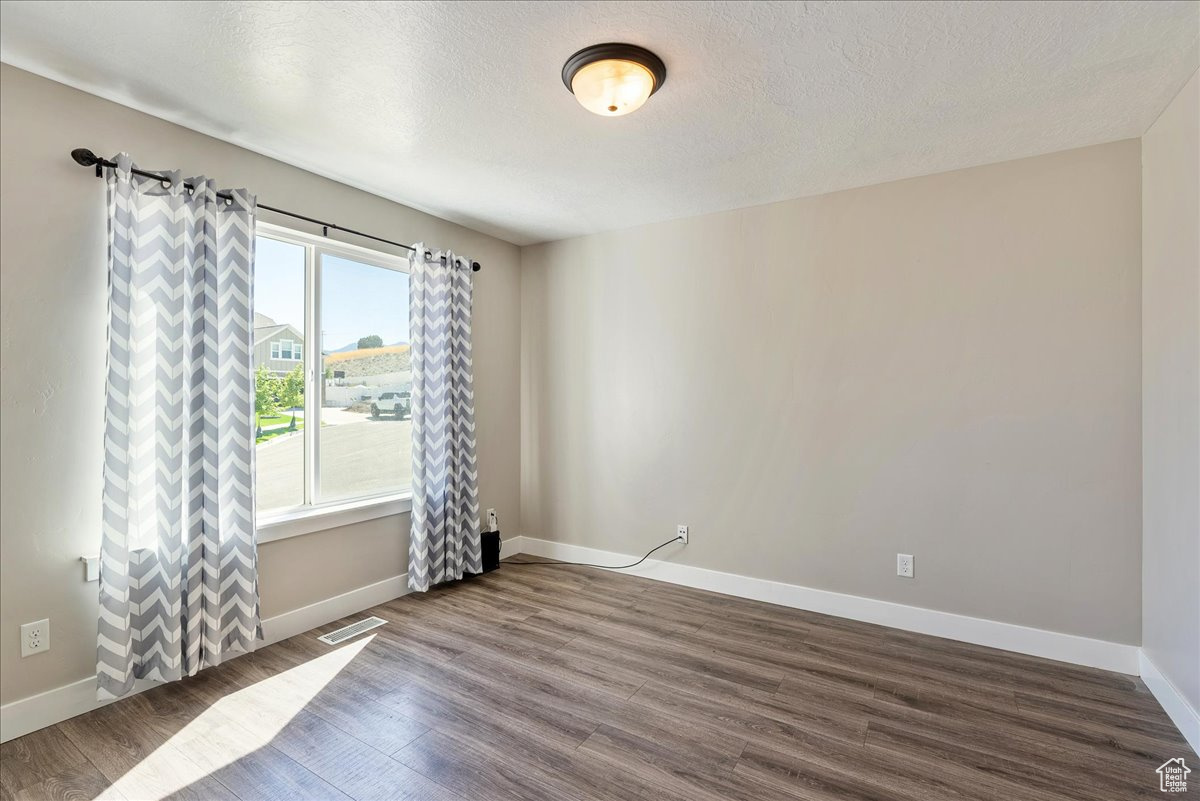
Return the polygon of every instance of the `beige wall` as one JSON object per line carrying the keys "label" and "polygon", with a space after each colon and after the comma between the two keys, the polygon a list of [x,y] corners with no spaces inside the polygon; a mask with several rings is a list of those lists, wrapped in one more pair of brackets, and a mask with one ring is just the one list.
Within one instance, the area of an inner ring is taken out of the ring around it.
{"label": "beige wall", "polygon": [[[1028,159],[524,248],[522,252],[522,534],[637,555],[673,536],[676,523],[690,524],[692,541],[674,560],[696,566],[1131,644],[1140,642],[1140,175],[1137,139]],[[916,555],[916,579],[895,577],[896,552]]]}
{"label": "beige wall", "polygon": [[1143,346],[1143,644],[1145,653],[1195,709],[1200,711],[1200,133],[1200,79],[1195,74],[1143,138]]}
{"label": "beige wall", "polygon": [[[97,552],[105,348],[105,223],[103,182],[69,160],[70,149],[83,146],[106,156],[125,149],[147,168],[175,168],[253,189],[263,201],[405,241],[421,240],[468,255],[485,265],[476,278],[474,332],[481,501],[514,525],[518,516],[519,424],[519,253],[515,246],[4,65],[0,70],[0,192],[3,196],[0,262],[0,422],[2,440],[0,526],[0,701],[8,702],[94,674],[97,584],[84,582],[79,555]],[[405,572],[408,519],[403,515],[268,544],[260,548],[263,615],[271,616]],[[30,659],[19,658],[18,624],[50,617],[52,651]],[[263,221],[288,223],[264,213]]]}

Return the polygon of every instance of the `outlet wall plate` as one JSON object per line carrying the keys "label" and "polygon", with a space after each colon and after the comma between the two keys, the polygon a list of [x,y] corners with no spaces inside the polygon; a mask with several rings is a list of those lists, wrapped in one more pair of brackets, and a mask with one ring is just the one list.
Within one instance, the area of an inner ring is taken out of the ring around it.
{"label": "outlet wall plate", "polygon": [[97,581],[99,577],[99,556],[81,556],[80,561],[85,565],[85,582]]}
{"label": "outlet wall plate", "polygon": [[897,554],[897,575],[901,577],[914,578],[914,557],[910,554]]}
{"label": "outlet wall plate", "polygon": [[689,529],[687,525],[681,525],[683,524],[677,526],[677,537],[681,539],[686,546],[689,540]]}
{"label": "outlet wall plate", "polygon": [[50,650],[50,638],[49,619],[41,620],[21,625],[21,654],[22,658]]}

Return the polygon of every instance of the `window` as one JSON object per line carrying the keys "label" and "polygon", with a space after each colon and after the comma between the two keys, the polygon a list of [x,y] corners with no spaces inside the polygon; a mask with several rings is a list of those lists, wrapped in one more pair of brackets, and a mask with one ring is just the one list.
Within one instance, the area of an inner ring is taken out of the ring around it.
{"label": "window", "polygon": [[275,360],[302,361],[303,357],[303,345],[299,342],[287,339],[270,342],[270,359]]}
{"label": "window", "polygon": [[364,499],[396,496],[411,485],[411,371],[409,351],[407,262],[399,257],[260,223],[255,265],[256,476],[257,507],[260,516],[274,516]]}
{"label": "window", "polygon": [[298,361],[302,360],[302,344],[289,339],[285,339],[278,342],[272,343],[272,358],[276,359],[292,361]]}

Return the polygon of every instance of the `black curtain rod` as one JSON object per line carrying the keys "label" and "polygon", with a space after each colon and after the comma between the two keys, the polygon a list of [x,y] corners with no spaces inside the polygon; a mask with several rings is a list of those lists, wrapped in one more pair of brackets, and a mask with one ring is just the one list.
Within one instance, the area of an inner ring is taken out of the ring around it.
{"label": "black curtain rod", "polygon": [[[296,213],[258,203],[257,208],[308,222],[322,227],[324,236],[328,236],[328,230],[332,229],[348,234],[399,247],[411,251],[415,249],[410,245],[386,239]],[[71,155],[74,161],[82,166],[88,167],[95,166],[96,177],[102,177],[104,168],[114,168],[118,165],[114,162],[97,156],[87,148],[79,148],[71,151]],[[132,173],[139,176],[160,181],[169,181],[169,177],[133,168]],[[216,196],[227,201],[233,199],[228,193],[218,192]],[[471,271],[478,272],[481,268],[479,262],[471,262]],[[183,185],[189,190],[195,190],[193,185],[187,183]],[[426,250],[425,255],[430,258],[433,254]]]}

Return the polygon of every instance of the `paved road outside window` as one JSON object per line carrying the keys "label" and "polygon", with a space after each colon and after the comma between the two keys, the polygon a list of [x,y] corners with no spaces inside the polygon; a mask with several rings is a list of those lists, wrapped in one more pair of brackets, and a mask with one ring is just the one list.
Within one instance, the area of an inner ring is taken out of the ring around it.
{"label": "paved road outside window", "polygon": [[[408,487],[411,479],[411,421],[386,418],[374,421],[365,415],[353,415],[342,410],[328,410],[337,414],[325,414],[326,422],[320,429],[321,502],[343,497],[377,493]],[[259,443],[256,450],[257,506],[259,513],[300,505],[303,501],[303,432],[298,432]]]}

